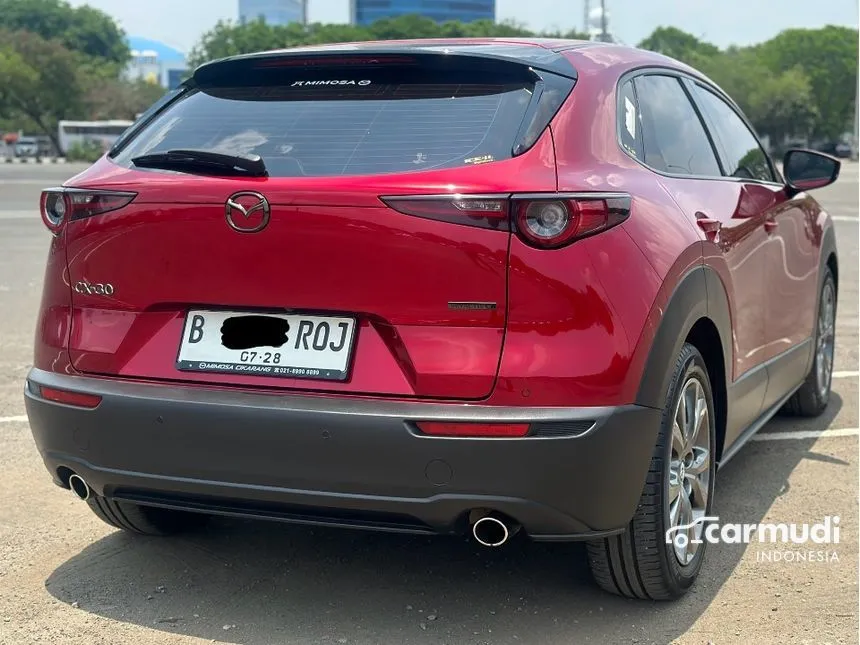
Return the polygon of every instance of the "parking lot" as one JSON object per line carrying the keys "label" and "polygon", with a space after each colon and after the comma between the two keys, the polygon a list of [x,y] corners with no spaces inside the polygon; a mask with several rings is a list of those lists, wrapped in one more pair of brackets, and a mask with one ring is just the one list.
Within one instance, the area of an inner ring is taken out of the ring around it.
{"label": "parking lot", "polygon": [[[635,602],[604,594],[591,583],[582,545],[524,543],[499,551],[486,551],[457,538],[410,537],[218,519],[207,533],[169,540],[132,538],[101,524],[77,498],[53,485],[34,446],[24,414],[22,387],[31,362],[34,327],[49,236],[36,213],[40,188],[59,184],[82,168],[71,165],[0,165],[0,493],[0,643],[106,643],[165,644],[219,642],[254,645],[323,643],[327,644],[618,643],[857,643],[858,622],[858,165],[845,163],[840,181],[816,194],[834,218],[840,255],[836,369],[830,406],[823,417],[813,420],[775,419],[717,476],[715,512],[723,522],[821,522],[826,515],[840,516],[840,543],[826,546],[830,554],[824,561],[790,561],[803,547],[790,545],[774,554],[758,545],[722,544],[711,546],[698,584],[687,597],[676,603]],[[149,268],[141,266],[140,279],[146,280]]]}

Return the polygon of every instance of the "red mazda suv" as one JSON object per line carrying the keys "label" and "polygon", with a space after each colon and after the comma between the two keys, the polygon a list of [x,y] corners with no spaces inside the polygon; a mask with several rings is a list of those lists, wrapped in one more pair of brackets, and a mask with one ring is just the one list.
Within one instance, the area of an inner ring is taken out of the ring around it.
{"label": "red mazda suv", "polygon": [[835,181],[841,164],[825,154],[792,149],[778,169],[733,100],[697,71],[661,55],[610,44],[553,40],[477,39],[377,42],[303,48],[232,57],[206,64],[139,118],[95,165],[41,196],[41,215],[52,236],[26,399],[34,439],[57,486],[72,490],[106,523],[134,533],[163,535],[200,526],[211,514],[411,533],[469,535],[486,547],[499,547],[515,535],[543,541],[585,541],[594,578],[603,589],[634,598],[677,598],[692,585],[702,565],[716,472],[776,411],[817,416],[829,402],[838,272],[832,220],[807,192]]}

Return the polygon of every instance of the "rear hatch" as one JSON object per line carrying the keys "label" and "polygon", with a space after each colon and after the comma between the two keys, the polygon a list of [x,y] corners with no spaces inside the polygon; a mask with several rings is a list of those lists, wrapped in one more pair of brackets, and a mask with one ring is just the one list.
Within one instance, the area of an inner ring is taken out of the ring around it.
{"label": "rear hatch", "polygon": [[[200,67],[191,82],[153,108],[119,140],[111,154],[66,185],[78,191],[65,232],[73,302],[70,351],[75,369],[91,374],[254,387],[480,400],[493,390],[504,338],[509,231],[506,212],[495,211],[508,193],[556,190],[555,161],[548,123],[573,86],[573,80],[475,48],[458,53],[432,48],[411,52],[305,52],[233,59]],[[265,166],[265,174],[196,164],[143,163],[169,151],[188,149],[256,159]]]}

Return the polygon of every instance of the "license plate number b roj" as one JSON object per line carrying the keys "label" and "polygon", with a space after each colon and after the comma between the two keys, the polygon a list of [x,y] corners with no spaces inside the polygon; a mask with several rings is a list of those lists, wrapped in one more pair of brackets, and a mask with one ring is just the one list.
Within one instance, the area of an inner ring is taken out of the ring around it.
{"label": "license plate number b roj", "polygon": [[177,369],[185,371],[215,372],[267,376],[332,380],[343,380],[347,379],[355,332],[355,319],[351,317],[310,315],[294,313],[285,314],[221,311],[192,310],[186,316],[176,364]]}

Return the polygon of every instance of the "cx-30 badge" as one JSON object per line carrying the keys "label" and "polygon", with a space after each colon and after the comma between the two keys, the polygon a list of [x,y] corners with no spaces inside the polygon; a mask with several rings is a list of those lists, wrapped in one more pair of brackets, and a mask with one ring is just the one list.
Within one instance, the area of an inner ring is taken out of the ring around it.
{"label": "cx-30 badge", "polygon": [[233,194],[226,202],[226,220],[230,227],[239,232],[246,233],[256,233],[265,228],[269,222],[271,209],[268,201],[262,194],[251,191],[244,191]]}
{"label": "cx-30 badge", "polygon": [[110,296],[114,294],[114,288],[112,284],[108,283],[100,283],[92,284],[85,281],[78,281],[73,287],[76,293],[87,295],[97,295]]}

